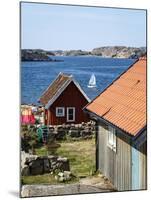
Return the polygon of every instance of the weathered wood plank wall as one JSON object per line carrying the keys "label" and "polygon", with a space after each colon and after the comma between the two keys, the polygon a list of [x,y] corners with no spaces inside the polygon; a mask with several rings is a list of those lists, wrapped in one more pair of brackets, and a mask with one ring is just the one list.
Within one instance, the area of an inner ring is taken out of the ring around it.
{"label": "weathered wood plank wall", "polygon": [[139,171],[139,176],[140,188],[143,189],[147,189],[147,154],[146,156],[147,152],[147,142],[146,142],[138,149],[140,150],[139,155],[139,161],[140,165],[138,166],[140,166]]}
{"label": "weathered wood plank wall", "polygon": [[[131,146],[129,144],[129,138],[124,137],[124,136],[124,134],[122,139],[118,136],[122,134],[121,133],[117,131],[117,145],[116,158],[115,162],[117,163],[116,168],[116,172],[117,180],[115,180],[115,184],[119,191],[127,190],[131,190]],[[124,141],[123,139],[124,138]]]}
{"label": "weathered wood plank wall", "polygon": [[[109,127],[104,124],[99,122],[98,131],[98,141],[99,139],[98,146],[98,167],[101,172],[108,178],[111,180],[114,185],[119,191],[126,190],[131,190],[131,148],[127,142],[118,137],[117,138],[117,145],[116,152],[115,152],[109,147],[107,142],[108,136],[108,128]],[[119,134],[117,131],[117,135]]]}
{"label": "weathered wood plank wall", "polygon": [[[118,130],[116,130],[116,152],[113,151],[108,145],[108,127],[109,126],[104,123],[99,121],[97,124],[98,128],[97,129],[97,140],[98,138],[97,145],[98,153],[96,159],[97,157],[98,169],[108,178],[109,178],[114,185],[119,191],[128,190],[132,190],[133,187],[132,184],[132,142],[131,137],[127,136],[125,133]],[[139,175],[139,188],[137,189],[147,189],[147,144],[146,139],[144,139],[144,143],[137,147],[137,149],[139,157],[139,165],[138,163],[139,172],[138,177]]]}

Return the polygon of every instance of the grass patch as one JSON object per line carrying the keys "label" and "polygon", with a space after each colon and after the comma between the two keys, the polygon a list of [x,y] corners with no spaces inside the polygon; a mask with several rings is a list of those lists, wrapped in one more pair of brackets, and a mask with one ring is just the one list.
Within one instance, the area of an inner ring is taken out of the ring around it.
{"label": "grass patch", "polygon": [[[23,185],[38,184],[43,184],[47,185],[54,184],[58,184],[58,183],[57,179],[56,181],[54,175],[48,174],[44,174],[44,175],[28,176],[22,176],[21,181]],[[75,178],[70,181],[62,182],[64,183],[59,182],[59,184],[65,184],[77,182],[78,180],[79,179]]]}
{"label": "grass patch", "polygon": [[[77,178],[71,181],[63,183],[63,184],[76,182],[78,181],[80,177],[89,176],[90,176],[94,173],[95,169],[95,139],[93,138],[94,139],[75,141],[64,141],[60,142],[61,147],[57,148],[56,154],[62,157],[66,157],[69,159],[70,165],[70,169],[71,171]],[[57,184],[59,183],[55,180],[54,175],[48,174],[43,174],[45,175],[29,176],[23,176],[22,179],[22,184]],[[47,155],[47,150],[45,146],[43,146],[36,149],[36,154],[40,156],[44,156]]]}
{"label": "grass patch", "polygon": [[41,147],[36,149],[35,152],[36,150],[36,155],[41,156],[46,156],[47,154],[47,150],[45,146],[43,146]]}
{"label": "grass patch", "polygon": [[54,177],[55,176],[53,176],[50,174],[46,174],[42,175],[30,176],[22,176],[22,184],[56,184],[57,182]]}
{"label": "grass patch", "polygon": [[[69,141],[64,141],[60,142],[61,147],[58,148],[56,152],[56,154],[62,156],[62,157],[66,157],[69,159],[70,163],[71,170],[73,174],[79,177],[80,176],[87,176],[92,175],[92,174],[95,170],[95,140],[93,137],[93,139],[68,142]],[[42,147],[37,149],[36,150],[36,154],[39,155],[47,155],[47,152],[46,147]]]}

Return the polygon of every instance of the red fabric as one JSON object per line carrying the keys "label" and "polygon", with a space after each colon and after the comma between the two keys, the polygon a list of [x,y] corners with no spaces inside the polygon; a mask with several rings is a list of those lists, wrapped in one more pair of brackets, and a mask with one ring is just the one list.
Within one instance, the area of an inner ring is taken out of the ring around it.
{"label": "red fabric", "polygon": [[21,115],[21,123],[24,124],[35,124],[35,118],[31,111],[32,110],[27,109],[29,110],[24,110]]}

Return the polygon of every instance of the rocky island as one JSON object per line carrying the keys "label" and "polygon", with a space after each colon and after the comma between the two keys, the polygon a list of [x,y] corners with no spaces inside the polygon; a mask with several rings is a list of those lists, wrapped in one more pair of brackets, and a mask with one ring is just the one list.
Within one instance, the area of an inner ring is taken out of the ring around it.
{"label": "rocky island", "polygon": [[21,61],[42,61],[57,62],[61,61],[63,60],[52,59],[51,56],[55,56],[55,54],[49,51],[47,51],[39,49],[25,49],[21,50]]}
{"label": "rocky island", "polygon": [[60,56],[99,56],[103,57],[118,58],[132,58],[136,59],[146,54],[146,47],[141,47],[139,48],[135,47],[117,46],[107,46],[103,47],[100,47],[92,49],[92,51],[75,50],[61,51],[63,50],[53,51],[53,52],[55,55]]}
{"label": "rocky island", "polygon": [[146,55],[146,48],[144,47],[137,48],[135,47],[117,46],[108,46],[104,47],[94,48],[91,53],[93,54],[91,55],[96,55],[104,57],[121,58],[132,58],[136,59],[144,55],[145,53]]}

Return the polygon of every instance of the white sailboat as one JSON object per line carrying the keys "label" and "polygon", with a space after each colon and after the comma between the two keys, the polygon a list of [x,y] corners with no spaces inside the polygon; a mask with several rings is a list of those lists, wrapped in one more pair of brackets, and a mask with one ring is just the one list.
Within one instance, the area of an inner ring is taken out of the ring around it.
{"label": "white sailboat", "polygon": [[89,81],[88,87],[91,88],[97,87],[96,86],[96,78],[94,74],[94,72],[91,76],[90,80]]}

